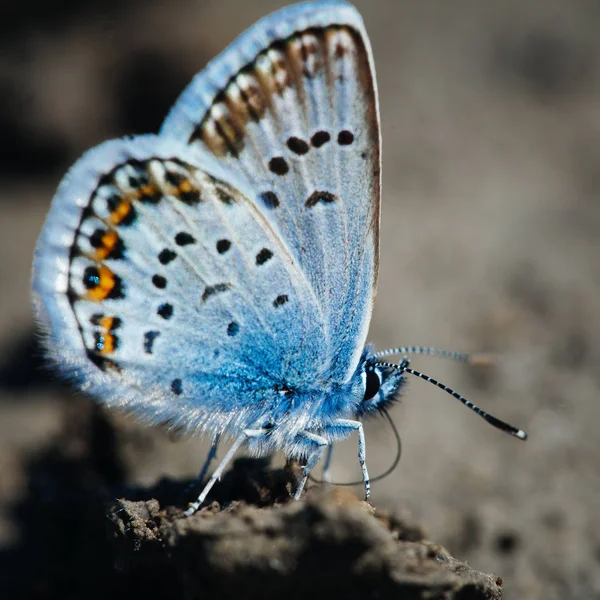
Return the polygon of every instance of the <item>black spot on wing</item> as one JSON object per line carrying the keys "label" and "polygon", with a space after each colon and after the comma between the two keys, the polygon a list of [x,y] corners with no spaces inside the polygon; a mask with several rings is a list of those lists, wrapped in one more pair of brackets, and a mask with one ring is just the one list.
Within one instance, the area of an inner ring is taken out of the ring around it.
{"label": "black spot on wing", "polygon": [[167,248],[165,248],[159,253],[158,258],[159,262],[164,265],[168,264],[169,263],[177,257],[177,253]]}
{"label": "black spot on wing", "polygon": [[221,283],[210,286],[207,286],[204,291],[201,299],[204,303],[210,296],[227,291],[231,287],[229,283]]}
{"label": "black spot on wing", "polygon": [[279,295],[273,302],[273,306],[277,308],[278,307],[283,305],[288,302],[288,296],[286,295]]}
{"label": "black spot on wing", "polygon": [[230,249],[231,245],[231,241],[226,239],[222,239],[217,241],[216,246],[217,251],[220,255],[225,253]]}
{"label": "black spot on wing", "polygon": [[89,239],[91,246],[95,248],[99,248],[103,246],[103,241],[102,239],[106,232],[106,230],[102,229],[96,229]]}
{"label": "black spot on wing", "polygon": [[264,248],[260,250],[260,251],[256,256],[256,263],[257,265],[261,265],[268,261],[268,260],[272,258],[273,254],[272,251],[266,248]]}
{"label": "black spot on wing", "polygon": [[160,331],[149,331],[144,333],[144,352],[148,354],[152,354],[154,342],[156,338],[160,335]]}
{"label": "black spot on wing", "polygon": [[173,306],[169,303],[164,303],[159,306],[156,313],[164,319],[167,320],[171,318],[173,313]]}
{"label": "black spot on wing", "polygon": [[155,287],[159,289],[163,289],[167,286],[167,281],[165,277],[157,274],[154,274],[152,278],[152,282]]}
{"label": "black spot on wing", "polygon": [[331,137],[329,133],[321,130],[316,132],[311,138],[311,143],[315,148],[319,148],[325,144],[330,141]]}
{"label": "black spot on wing", "polygon": [[218,199],[224,204],[228,206],[232,206],[235,202],[234,198],[225,190],[217,186],[216,190]]}
{"label": "black spot on wing", "polygon": [[181,395],[183,391],[182,386],[182,381],[180,378],[176,378],[172,380],[171,385],[171,389],[173,393],[177,395]]}
{"label": "black spot on wing", "polygon": [[301,155],[308,153],[309,149],[309,145],[303,140],[297,137],[293,136],[287,140],[287,145],[290,150],[296,154]]}
{"label": "black spot on wing", "polygon": [[176,244],[180,246],[184,246],[192,244],[196,242],[195,238],[190,234],[186,232],[180,232],[175,235],[175,240]]}
{"label": "black spot on wing", "polygon": [[289,167],[286,161],[283,157],[273,157],[269,162],[269,167],[270,171],[277,175],[282,176],[288,173]]}
{"label": "black spot on wing", "polygon": [[132,188],[136,189],[147,183],[147,180],[145,180],[140,177],[138,177],[130,176],[128,180],[129,186]]}
{"label": "black spot on wing", "polygon": [[171,185],[175,187],[179,187],[186,179],[186,177],[180,173],[171,171],[167,171],[165,175],[165,180]]}
{"label": "black spot on wing", "polygon": [[193,206],[199,203],[201,200],[200,192],[197,190],[190,190],[188,191],[183,191],[179,193],[178,197],[180,201],[189,206]]}
{"label": "black spot on wing", "polygon": [[348,130],[343,130],[339,132],[338,137],[338,144],[341,145],[350,145],[354,142],[354,137],[353,133]]}
{"label": "black spot on wing", "polygon": [[100,313],[94,313],[90,318],[90,323],[95,326],[99,326],[101,320],[104,316],[104,314]]}
{"label": "black spot on wing", "polygon": [[265,206],[270,209],[277,208],[280,204],[279,200],[276,194],[272,191],[267,191],[260,194],[260,198]]}
{"label": "black spot on wing", "polygon": [[328,204],[336,201],[338,198],[337,196],[327,191],[314,191],[305,202],[305,206],[308,208],[311,208],[315,206],[319,203]]}
{"label": "black spot on wing", "polygon": [[97,287],[100,283],[100,272],[96,266],[88,266],[84,271],[83,278],[83,282],[84,286],[88,289],[93,289]]}
{"label": "black spot on wing", "polygon": [[97,187],[99,188],[106,185],[111,185],[113,184],[115,180],[114,178],[115,170],[111,172],[103,174],[99,177]]}

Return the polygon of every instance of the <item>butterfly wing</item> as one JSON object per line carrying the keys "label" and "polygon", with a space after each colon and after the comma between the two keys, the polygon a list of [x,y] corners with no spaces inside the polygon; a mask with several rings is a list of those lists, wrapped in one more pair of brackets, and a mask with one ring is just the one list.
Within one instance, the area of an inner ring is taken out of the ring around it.
{"label": "butterfly wing", "polygon": [[310,284],[267,219],[256,208],[257,199],[247,183],[223,169],[213,156],[173,140],[152,136],[107,142],[85,154],[65,177],[55,197],[36,249],[33,278],[34,300],[38,314],[49,335],[48,349],[62,371],[74,377],[81,387],[108,404],[125,407],[150,422],[169,421],[185,429],[209,428],[215,431],[252,426],[264,411],[260,401],[285,380],[293,386],[325,360],[320,339],[324,320]]}
{"label": "butterfly wing", "polygon": [[257,207],[280,234],[309,281],[325,318],[325,328],[321,335],[327,358],[319,370],[335,381],[347,381],[356,368],[366,338],[377,278],[380,186],[380,141],[377,93],[371,49],[361,18],[355,8],[344,2],[330,1],[299,4],[279,11],[254,25],[195,77],[168,115],[161,132],[212,153],[231,171],[251,181],[258,194]]}

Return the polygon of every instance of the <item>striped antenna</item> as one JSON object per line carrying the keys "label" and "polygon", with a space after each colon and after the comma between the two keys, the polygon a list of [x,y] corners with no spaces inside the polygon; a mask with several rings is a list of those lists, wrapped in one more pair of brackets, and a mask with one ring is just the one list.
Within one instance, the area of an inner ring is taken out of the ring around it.
{"label": "striped antenna", "polygon": [[375,353],[375,357],[378,359],[393,355],[408,355],[406,354],[421,355],[436,356],[467,363],[478,366],[487,366],[493,363],[494,359],[491,355],[483,353],[474,353],[474,354],[458,352],[440,348],[424,346],[407,346],[405,347],[400,347],[383,350]]}
{"label": "striped antenna", "polygon": [[420,378],[438,387],[458,400],[476,413],[490,424],[497,428],[522,440],[527,440],[527,433],[491,415],[453,390],[453,389],[426,375],[409,367],[409,363],[408,359],[403,359],[399,365],[385,362],[377,362],[376,365],[385,368],[389,368],[405,372]]}

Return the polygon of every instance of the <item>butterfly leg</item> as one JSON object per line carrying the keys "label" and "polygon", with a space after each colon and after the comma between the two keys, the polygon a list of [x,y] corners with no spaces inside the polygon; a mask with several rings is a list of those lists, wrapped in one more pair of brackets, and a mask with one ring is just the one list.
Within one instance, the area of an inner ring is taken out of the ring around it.
{"label": "butterfly leg", "polygon": [[202,482],[207,474],[211,463],[216,458],[218,445],[220,440],[221,435],[216,433],[213,438],[210,450],[201,469],[197,478],[197,482]]}
{"label": "butterfly leg", "polygon": [[205,486],[197,499],[184,513],[185,517],[193,514],[197,511],[216,482],[220,479],[223,472],[241,445],[249,439],[264,436],[268,430],[264,429],[253,430],[249,429],[243,431],[241,435],[237,438]]}
{"label": "butterfly leg", "polygon": [[333,445],[329,444],[327,447],[324,466],[322,476],[323,482],[330,484],[332,480],[331,475],[331,462],[333,449]]}
{"label": "butterfly leg", "polygon": [[217,449],[220,438],[220,434],[215,434],[212,441],[211,447],[203,465],[198,475],[195,480],[186,487],[182,495],[182,496],[186,497],[190,493],[192,489],[196,488],[200,484],[201,484],[205,477],[208,472],[210,465],[216,456],[217,454]]}
{"label": "butterfly leg", "polygon": [[305,431],[300,434],[308,444],[314,446],[314,450],[308,455],[308,459],[306,463],[303,467],[303,476],[298,486],[294,495],[294,499],[298,500],[308,479],[309,475],[311,471],[320,459],[326,446],[328,445],[328,441],[323,437],[307,431]]}
{"label": "butterfly leg", "polygon": [[370,496],[370,480],[366,464],[366,446],[363,426],[361,422],[347,419],[340,419],[333,422],[338,431],[341,429],[356,430],[358,435],[358,457],[362,472],[363,479],[365,487],[365,500],[368,500]]}

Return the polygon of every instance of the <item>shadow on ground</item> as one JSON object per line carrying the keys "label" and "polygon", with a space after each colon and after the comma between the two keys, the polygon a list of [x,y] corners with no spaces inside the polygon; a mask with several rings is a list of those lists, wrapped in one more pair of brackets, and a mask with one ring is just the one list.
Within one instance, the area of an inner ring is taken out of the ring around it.
{"label": "shadow on ground", "polygon": [[301,502],[291,501],[289,493],[297,483],[299,466],[292,464],[282,469],[270,469],[268,459],[239,459],[219,483],[203,509],[191,517],[183,517],[183,510],[196,491],[187,482],[164,479],[151,488],[130,487],[120,455],[120,439],[104,412],[89,403],[80,403],[65,421],[65,427],[50,445],[31,458],[27,466],[28,494],[12,508],[21,541],[3,550],[0,556],[7,598],[57,599],[78,598],[229,598],[305,598],[309,593],[320,597],[369,598],[501,598],[501,579],[478,572],[451,557],[443,547],[427,541],[421,528],[405,516],[399,517],[374,508],[349,493],[312,487]]}

